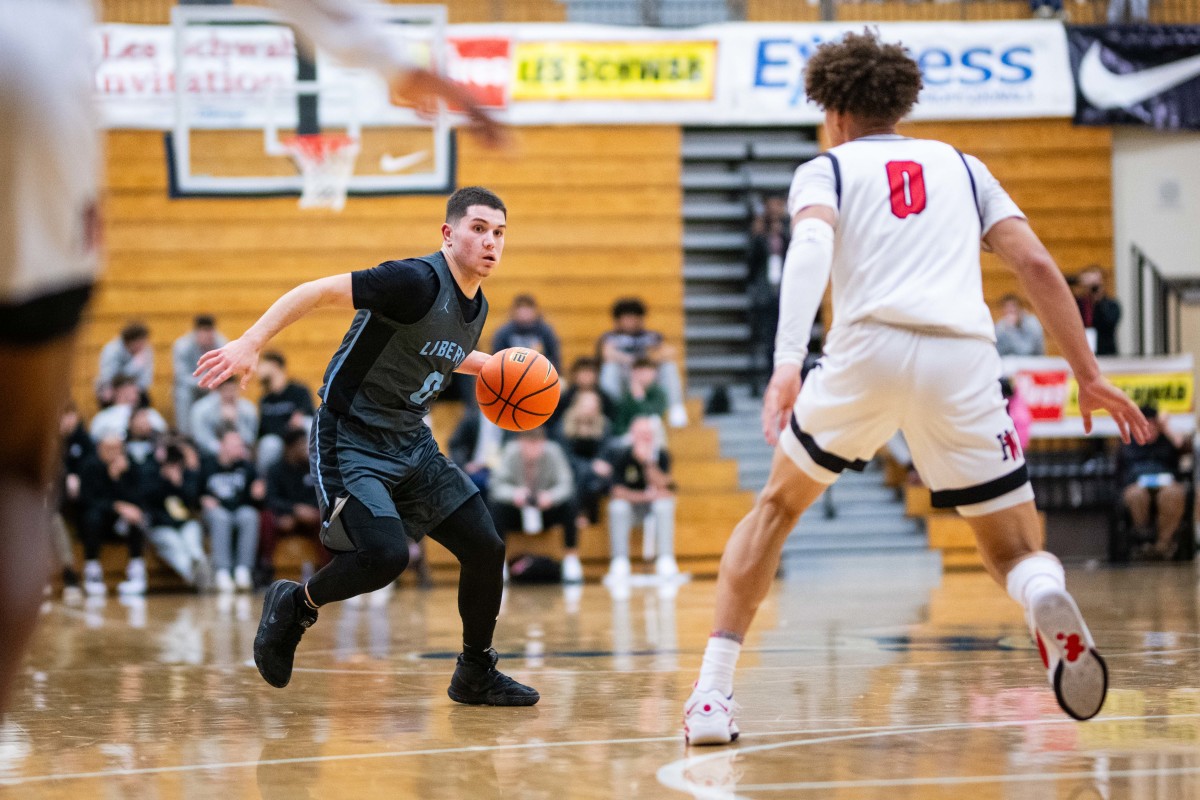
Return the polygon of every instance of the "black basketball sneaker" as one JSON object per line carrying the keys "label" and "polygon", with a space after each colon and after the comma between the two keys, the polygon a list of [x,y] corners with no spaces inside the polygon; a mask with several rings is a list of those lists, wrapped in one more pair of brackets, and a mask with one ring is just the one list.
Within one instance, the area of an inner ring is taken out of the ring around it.
{"label": "black basketball sneaker", "polygon": [[520,683],[495,669],[499,656],[494,649],[489,648],[479,658],[463,654],[458,656],[456,668],[447,695],[456,702],[471,705],[512,706],[532,706],[540,700],[540,694],[533,688]]}
{"label": "black basketball sneaker", "polygon": [[292,672],[295,651],[306,629],[316,622],[319,613],[296,599],[296,590],[300,588],[300,584],[287,580],[278,580],[271,584],[266,593],[262,615],[253,648],[255,664],[263,678],[271,685],[277,688],[283,688],[289,683]]}

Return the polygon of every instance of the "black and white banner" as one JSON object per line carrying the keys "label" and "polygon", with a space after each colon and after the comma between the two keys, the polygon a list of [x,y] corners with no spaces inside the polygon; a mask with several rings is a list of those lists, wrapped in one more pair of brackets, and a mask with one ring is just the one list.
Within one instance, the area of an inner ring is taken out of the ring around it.
{"label": "black and white banner", "polygon": [[1075,124],[1094,125],[1131,124],[1149,126],[1160,129],[1200,129],[1200,26],[1163,26],[1129,25],[1125,26],[1073,26],[1068,28],[1071,63],[1075,74],[1077,98]]}

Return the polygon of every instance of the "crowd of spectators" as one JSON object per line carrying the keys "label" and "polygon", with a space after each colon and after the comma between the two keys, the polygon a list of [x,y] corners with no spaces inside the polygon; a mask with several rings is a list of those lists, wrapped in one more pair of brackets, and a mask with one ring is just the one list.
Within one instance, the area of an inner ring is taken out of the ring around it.
{"label": "crowd of spectators", "polygon": [[74,528],[84,548],[82,576],[75,569],[69,547],[58,548],[66,588],[95,596],[108,593],[99,556],[105,541],[121,541],[128,556],[125,579],[116,586],[119,594],[136,595],[146,591],[145,547],[150,544],[160,560],[190,586],[222,592],[247,591],[271,577],[276,543],[281,535],[302,535],[313,542],[315,562],[328,557],[318,541],[319,522],[308,468],[307,441],[313,406],[311,390],[287,377],[285,359],[280,353],[265,353],[259,371],[264,389],[258,405],[242,396],[238,382],[228,381],[212,391],[200,390],[192,373],[201,354],[226,342],[211,315],[200,315],[172,347],[172,426],[151,402],[155,363],[149,328],[133,321],[102,349],[95,390],[98,410],[87,424],[72,404],[61,419],[64,467],[60,498],[60,529]]}
{"label": "crowd of spectators", "polygon": [[[319,543],[320,518],[308,462],[308,436],[315,408],[310,388],[290,378],[283,353],[264,352],[257,373],[262,388],[257,403],[243,396],[238,380],[230,380],[209,391],[201,390],[192,374],[200,356],[227,341],[211,315],[199,315],[172,346],[173,426],[153,405],[154,361],[150,329],[134,321],[103,348],[96,389],[97,412],[87,424],[73,406],[62,415],[65,468],[59,520],[77,532],[85,550],[82,575],[70,561],[70,547],[61,548],[64,584],[96,596],[108,592],[98,555],[104,542],[120,541],[128,556],[125,579],[116,588],[122,595],[146,592],[145,546],[191,587],[225,593],[249,590],[272,579],[276,549],[282,536],[301,536],[314,543],[313,568],[330,555]],[[612,551],[611,578],[630,576],[629,535],[636,524],[645,528],[643,555],[663,577],[678,574],[673,548],[674,508],[669,456],[665,449],[666,427],[687,424],[678,364],[662,333],[646,326],[647,307],[638,298],[622,298],[612,308],[613,327],[597,340],[595,356],[578,357],[563,376],[564,389],[558,409],[545,426],[515,437],[488,423],[470,402],[450,443],[451,454],[483,491],[501,534],[535,535],[550,530],[562,531],[564,554],[559,573],[567,583],[583,580],[578,552],[579,530],[600,520],[607,502]],[[491,352],[517,346],[537,350],[563,370],[560,338],[531,295],[515,297],[506,322],[495,331]],[[424,560],[418,558],[424,580],[428,580]]]}
{"label": "crowd of spectators", "polygon": [[[537,535],[547,531],[561,531],[564,555],[559,573],[566,583],[584,578],[578,555],[579,531],[599,521],[607,502],[611,555],[609,579],[618,581],[630,577],[629,542],[631,529],[640,524],[647,544],[642,556],[654,562],[656,575],[672,578],[678,571],[673,548],[674,508],[665,443],[667,427],[687,424],[676,354],[660,332],[646,326],[647,308],[639,298],[621,298],[612,307],[613,328],[598,339],[595,356],[578,356],[564,373],[558,335],[543,317],[533,296],[515,297],[508,322],[495,332],[491,352],[518,345],[543,353],[559,368],[564,387],[554,416],[542,427],[525,433],[507,434],[484,419],[478,409],[469,406],[450,440],[450,455],[483,491],[502,535]],[[635,439],[641,442],[637,451],[654,462],[640,472],[630,454]],[[654,476],[649,486],[644,475]]]}

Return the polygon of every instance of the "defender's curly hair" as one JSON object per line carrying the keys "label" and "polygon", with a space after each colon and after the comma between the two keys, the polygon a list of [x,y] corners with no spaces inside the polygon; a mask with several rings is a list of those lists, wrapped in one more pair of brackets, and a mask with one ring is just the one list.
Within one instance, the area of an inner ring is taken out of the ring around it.
{"label": "defender's curly hair", "polygon": [[880,42],[877,32],[866,29],[861,34],[849,33],[839,42],[822,44],[807,63],[805,86],[807,96],[823,109],[850,114],[862,120],[882,124],[893,124],[908,114],[915,103],[923,84],[920,68],[902,45]]}

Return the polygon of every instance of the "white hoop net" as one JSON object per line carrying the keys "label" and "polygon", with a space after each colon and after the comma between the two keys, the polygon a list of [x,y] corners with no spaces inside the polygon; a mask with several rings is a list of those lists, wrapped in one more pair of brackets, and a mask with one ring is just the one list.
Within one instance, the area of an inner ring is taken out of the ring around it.
{"label": "white hoop net", "polygon": [[339,212],[344,208],[349,184],[360,149],[359,141],[351,136],[339,134],[303,134],[286,139],[281,143],[298,167],[304,180],[299,206],[304,209],[323,208]]}

